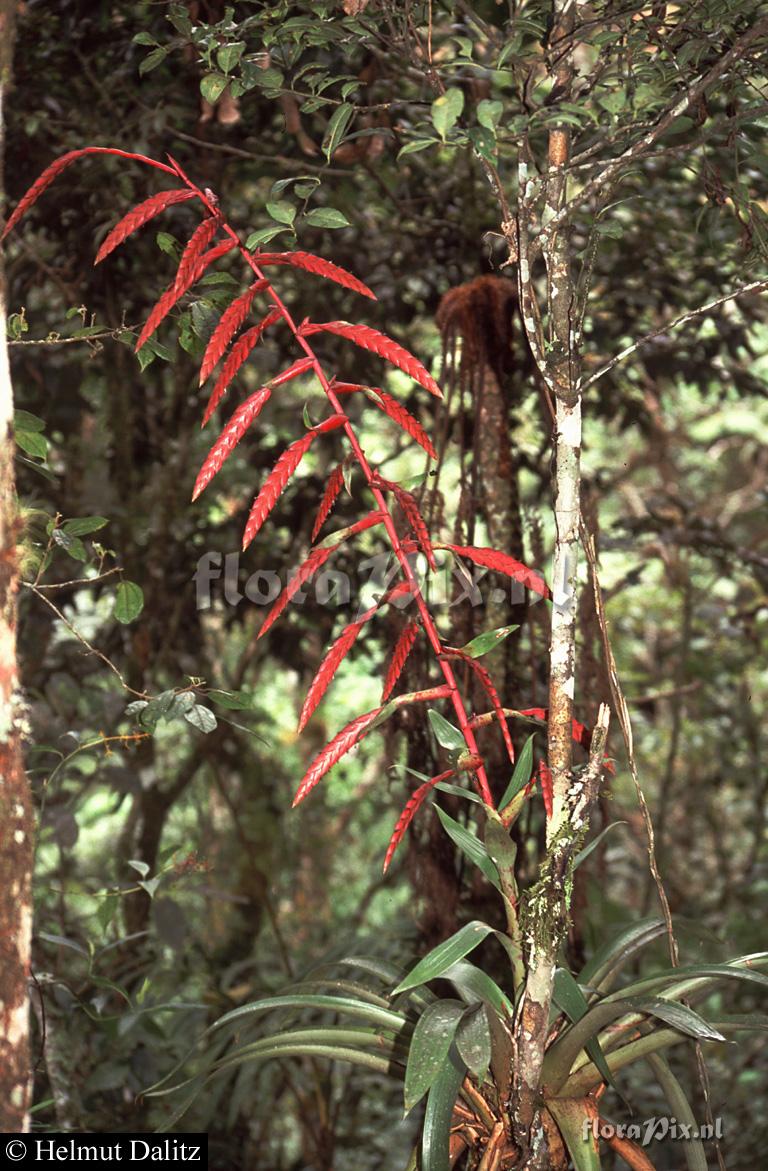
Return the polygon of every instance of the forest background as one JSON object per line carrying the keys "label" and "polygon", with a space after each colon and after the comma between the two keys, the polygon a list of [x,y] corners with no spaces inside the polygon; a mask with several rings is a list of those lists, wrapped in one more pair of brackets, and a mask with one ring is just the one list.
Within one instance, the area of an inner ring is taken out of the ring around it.
{"label": "forest background", "polygon": [[[307,764],[342,725],[375,706],[402,615],[393,606],[347,656],[306,732],[295,732],[304,695],[327,646],[370,596],[381,548],[372,533],[333,562],[349,601],[314,588],[261,640],[260,570],[285,576],[305,555],[334,452],[318,443],[251,550],[236,554],[250,496],[295,434],[303,397],[290,386],[194,506],[191,490],[212,438],[200,432],[196,365],[231,284],[215,278],[194,289],[169,327],[136,357],[131,346],[191,227],[187,209],[175,208],[95,269],[92,255],[120,214],[152,192],[143,173],[87,158],[65,172],[6,248],[6,274],[23,530],[19,649],[29,720],[27,767],[39,824],[35,861],[34,1126],[111,1131],[152,1129],[173,1106],[140,1095],[185,1055],[206,1022],[324,962],[367,952],[404,968],[467,921],[500,913],[428,804],[383,878],[380,870],[396,818],[420,774],[437,775],[442,755],[422,712],[405,708],[340,764],[296,811],[290,801]],[[13,203],[56,155],[94,143],[174,159],[202,186],[214,190],[253,247],[310,249],[356,273],[377,295],[364,320],[408,345],[444,384],[441,403],[374,358],[336,348],[338,377],[384,387],[416,416],[437,447],[439,475],[426,477],[422,448],[371,406],[352,406],[365,448],[386,476],[420,491],[435,540],[502,547],[548,577],[554,537],[551,503],[552,427],[518,307],[518,284],[491,171],[501,173],[512,201],[520,137],[547,133],[552,86],[520,92],[515,67],[546,43],[550,5],[450,4],[38,4],[18,6],[12,84],[6,106],[5,185]],[[597,546],[610,639],[632,722],[638,775],[655,825],[655,852],[685,961],[758,951],[767,881],[765,752],[768,427],[768,327],[760,287],[670,328],[670,321],[764,276],[768,224],[764,37],[625,174],[598,222],[575,218],[574,251],[590,290],[583,335],[587,376],[582,506]],[[414,1141],[414,1116],[402,1122],[401,1089],[379,1074],[305,1061],[241,1066],[196,1100],[181,1126],[210,1131],[213,1166],[325,1171],[403,1168]],[[620,130],[624,113],[651,118],[670,95],[643,68],[657,54],[701,73],[759,18],[761,6],[694,3],[674,6],[595,4],[586,15],[593,54],[577,64],[585,86],[564,112],[582,166]],[[597,803],[593,836],[614,824],[576,874],[566,954],[574,969],[621,926],[659,912],[646,831],[618,725],[608,752],[618,762]],[[486,575],[477,606],[448,565],[435,610],[459,647],[487,628],[517,627],[486,662],[509,707],[547,708],[548,604]],[[768,1137],[761,1033],[706,1051],[711,1111],[727,1120],[723,1148],[731,1171],[752,1168]],[[578,607],[577,718],[590,728],[612,691],[592,585],[583,572]],[[353,294],[286,268],[279,286],[311,318],[351,319]],[[543,845],[546,817],[541,797],[531,796],[519,829],[525,882]],[[251,390],[292,360],[279,335],[255,352],[242,383]],[[640,1068],[623,1087],[646,1117],[666,1111]],[[693,1049],[670,1058],[703,1113],[700,1073]],[[727,989],[728,1009],[761,1009],[761,992]],[[333,527],[356,521],[360,502],[342,491]],[[473,810],[448,793],[439,802],[452,817],[471,822]],[[417,649],[406,670],[407,691],[418,688],[425,655]],[[613,357],[649,332],[655,338],[603,373]],[[599,50],[613,62],[626,45],[618,72],[600,74]],[[654,1154],[659,1168],[678,1166],[672,1147]],[[165,695],[149,715],[131,701]],[[518,753],[532,726],[512,725]]]}

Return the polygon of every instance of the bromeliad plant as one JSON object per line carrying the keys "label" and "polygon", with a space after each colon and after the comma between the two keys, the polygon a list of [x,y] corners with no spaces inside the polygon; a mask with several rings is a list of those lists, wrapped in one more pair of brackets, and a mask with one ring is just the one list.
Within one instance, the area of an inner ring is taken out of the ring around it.
{"label": "bromeliad plant", "polygon": [[[410,1171],[445,1171],[459,1162],[475,1171],[499,1171],[524,1166],[567,1167],[566,1147],[578,1171],[599,1167],[596,1133],[600,1096],[626,1064],[647,1058],[679,1121],[693,1122],[693,1110],[660,1052],[685,1038],[722,1042],[729,1031],[766,1026],[764,1018],[724,1018],[711,1025],[691,1008],[719,981],[738,978],[768,987],[765,953],[714,965],[672,969],[613,990],[621,966],[666,929],[662,922],[638,923],[601,951],[577,977],[559,967],[554,980],[554,1008],[541,1027],[545,1042],[537,1104],[545,1139],[532,1163],[526,1127],[519,1125],[515,1074],[526,1038],[523,992],[538,944],[535,936],[537,887],[527,894],[528,916],[521,916],[514,845],[510,832],[538,778],[548,815],[552,814],[552,781],[544,761],[534,768],[532,735],[516,760],[509,719],[547,723],[546,708],[506,708],[480,658],[497,646],[511,628],[486,632],[462,648],[445,644],[424,596],[417,558],[423,557],[428,572],[437,569],[436,549],[513,579],[544,599],[552,596],[542,576],[499,549],[433,543],[415,496],[371,467],[342,401],[348,396],[364,396],[435,458],[434,445],[418,421],[386,391],[329,376],[314,347],[316,337],[337,336],[387,360],[439,399],[442,391],[422,363],[397,342],[363,323],[296,321],[266,273],[281,265],[312,273],[373,300],[376,296],[362,281],[336,264],[304,251],[251,252],[225,217],[215,194],[196,185],[170,155],[168,163],[112,148],[90,147],[68,153],[50,166],[23,197],[5,228],[7,234],[67,165],[88,154],[107,154],[149,166],[178,184],[152,196],[126,214],[104,239],[95,260],[101,263],[136,230],[173,205],[195,201],[203,216],[182,252],[174,279],[154,306],[135,344],[139,352],[183,298],[220,258],[237,251],[250,272],[248,287],[225,308],[207,343],[199,372],[201,386],[215,375],[202,421],[208,423],[261,338],[281,322],[296,342],[298,358],[237,406],[207,455],[193,488],[193,500],[205,490],[279,387],[313,373],[328,401],[328,415],[316,424],[305,413],[306,431],[283,452],[256,495],[244,528],[243,549],[254,540],[309,448],[333,432],[342,433],[349,448],[329,477],[313,527],[311,551],[278,597],[260,629],[263,636],[298,592],[340,547],[373,526],[384,530],[401,576],[367,611],[346,626],[321,661],[300,713],[300,729],[310,720],[344,658],[368,623],[393,601],[411,601],[414,616],[403,625],[386,672],[380,705],[350,721],[316,756],[298,786],[293,804],[301,802],[337,763],[400,706],[447,701],[456,723],[429,707],[431,730],[450,758],[450,768],[420,781],[397,822],[384,860],[385,870],[419,808],[433,791],[447,791],[479,806],[480,837],[438,808],[447,835],[500,893],[507,930],[478,921],[467,924],[405,974],[378,960],[353,957],[315,971],[283,994],[235,1009],[207,1031],[200,1072],[178,1085],[153,1087],[154,1096],[188,1087],[186,1098],[166,1125],[172,1126],[210,1079],[249,1069],[269,1057],[311,1056],[351,1062],[404,1078],[406,1110],[428,1096],[422,1137],[409,1162]],[[592,733],[573,719],[570,732],[588,753],[588,763],[574,776],[587,814],[605,766],[606,710]],[[361,473],[374,505],[360,520],[320,540],[320,533],[353,466]],[[476,732],[497,724],[513,769],[506,791],[496,801]],[[441,682],[392,698],[415,640],[427,640]],[[507,990],[467,958],[484,940],[496,939],[508,957],[510,976]],[[489,712],[470,717],[454,671],[457,663],[469,669],[489,698]],[[685,1146],[689,1168],[707,1167],[700,1141]],[[620,1152],[635,1167],[651,1166],[640,1150],[625,1142]],[[452,987],[455,996],[439,996],[427,986],[436,979]],[[593,846],[571,857],[565,883]],[[272,1024],[267,1031],[254,1031],[265,1013]],[[297,1025],[285,1020],[298,1012],[309,1018]],[[571,837],[583,840],[586,824]],[[467,776],[470,787],[453,783]]]}

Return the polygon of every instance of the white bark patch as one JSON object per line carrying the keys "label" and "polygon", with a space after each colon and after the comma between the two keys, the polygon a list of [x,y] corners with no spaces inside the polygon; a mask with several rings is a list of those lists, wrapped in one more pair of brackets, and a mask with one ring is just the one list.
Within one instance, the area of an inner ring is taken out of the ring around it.
{"label": "white bark patch", "polygon": [[580,403],[578,403],[570,410],[563,413],[563,417],[560,423],[560,434],[564,443],[574,448],[578,448],[581,446],[582,434],[582,424]]}

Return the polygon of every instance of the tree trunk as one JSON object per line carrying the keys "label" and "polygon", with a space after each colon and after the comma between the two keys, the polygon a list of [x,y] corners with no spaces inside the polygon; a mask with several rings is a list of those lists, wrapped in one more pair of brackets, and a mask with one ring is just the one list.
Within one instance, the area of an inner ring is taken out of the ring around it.
{"label": "tree trunk", "polygon": [[[19,580],[16,548],[19,526],[14,477],[13,399],[7,351],[4,270],[0,260],[0,1132],[27,1130],[30,1077],[28,980],[32,914],[31,882],[33,859],[33,821],[31,799],[23,767],[22,748],[23,712],[20,701],[16,653],[16,602]],[[0,159],[4,145],[3,106],[10,80],[15,10],[15,0],[0,0]],[[0,189],[5,190],[1,174]]]}

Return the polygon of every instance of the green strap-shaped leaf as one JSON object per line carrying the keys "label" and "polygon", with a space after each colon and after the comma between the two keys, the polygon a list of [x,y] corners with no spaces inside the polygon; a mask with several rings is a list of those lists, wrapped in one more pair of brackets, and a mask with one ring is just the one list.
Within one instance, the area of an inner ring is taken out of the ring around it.
{"label": "green strap-shaped leaf", "polygon": [[485,846],[474,833],[467,829],[438,806],[434,808],[447,834],[467,858],[477,866],[496,889],[501,891],[501,884],[498,869],[489,856]]}
{"label": "green strap-shaped leaf", "polygon": [[462,959],[478,946],[494,930],[489,925],[478,920],[474,920],[463,927],[447,940],[440,944],[418,963],[393,991],[395,995],[443,975],[451,965]]}
{"label": "green strap-shaped leaf", "polygon": [[407,1020],[402,1014],[352,998],[321,995],[286,994],[263,999],[240,1007],[227,1013],[211,1027],[217,1029],[236,1020],[277,1009],[295,1008],[302,1009],[319,1009],[362,1018],[390,1029],[400,1030]]}
{"label": "green strap-shaped leaf", "polygon": [[460,960],[444,972],[443,978],[450,981],[468,1005],[483,1001],[492,1007],[502,1020],[512,1016],[513,1004],[496,982],[482,970],[465,960]]}
{"label": "green strap-shaped leaf", "polygon": [[588,985],[600,991],[606,991],[610,983],[622,966],[631,956],[664,933],[666,927],[663,919],[656,918],[643,920],[625,929],[613,940],[604,945],[585,966],[579,974],[578,981],[582,986]]}
{"label": "green strap-shaped leaf", "polygon": [[634,995],[649,993],[678,985],[669,995],[679,996],[684,995],[719,979],[733,979],[751,982],[768,989],[768,978],[755,969],[755,965],[768,965],[768,953],[763,952],[741,957],[728,963],[691,965],[669,970],[664,973],[642,979],[606,997],[608,1002]]}
{"label": "green strap-shaped leaf", "polygon": [[411,1039],[405,1077],[404,1094],[405,1110],[407,1114],[431,1087],[441,1071],[456,1033],[457,1027],[465,1010],[464,1004],[456,1000],[440,1000],[429,1006],[419,1019]]}
{"label": "green strap-shaped leaf", "polygon": [[465,1068],[453,1046],[429,1092],[422,1134],[422,1152],[421,1171],[450,1171],[449,1150],[450,1127],[455,1103],[465,1075]]}
{"label": "green strap-shaped leaf", "polygon": [[672,1113],[679,1122],[690,1127],[691,1137],[682,1143],[683,1153],[689,1171],[708,1171],[708,1162],[702,1142],[698,1137],[693,1137],[699,1127],[692,1107],[680,1083],[665,1060],[657,1054],[651,1054],[647,1059],[664,1093]]}
{"label": "green strap-shaped leaf", "polygon": [[463,1062],[482,1084],[489,1066],[491,1058],[491,1037],[486,1006],[481,1003],[465,1010],[456,1032],[456,1048]]}
{"label": "green strap-shaped leaf", "polygon": [[547,1103],[548,1108],[554,1117],[574,1165],[575,1171],[600,1171],[601,1164],[597,1139],[593,1134],[591,1126],[594,1108],[590,1109],[585,1101],[576,1099],[558,1099]]}
{"label": "green strap-shaped leaf", "polygon": [[498,805],[499,814],[503,811],[531,779],[533,755],[533,744],[535,733],[532,733],[527,739],[518,759],[511,779]]}

